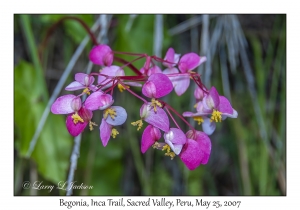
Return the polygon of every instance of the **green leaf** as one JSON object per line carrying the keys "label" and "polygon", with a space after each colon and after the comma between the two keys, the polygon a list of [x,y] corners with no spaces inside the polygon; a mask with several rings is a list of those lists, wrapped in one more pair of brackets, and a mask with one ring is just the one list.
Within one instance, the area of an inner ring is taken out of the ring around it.
{"label": "green leaf", "polygon": [[[15,148],[19,151],[20,156],[25,157],[29,147],[30,142],[33,136],[46,105],[41,99],[45,93],[43,93],[41,88],[35,82],[37,77],[34,68],[31,64],[22,61],[15,67],[14,74],[15,72],[14,81],[14,120],[17,133],[15,137]],[[68,167],[72,143],[71,138],[66,129],[62,129],[65,125],[63,116],[58,116],[50,113],[48,118],[41,133],[31,157],[36,163],[40,174],[46,179],[56,183],[65,180]]]}

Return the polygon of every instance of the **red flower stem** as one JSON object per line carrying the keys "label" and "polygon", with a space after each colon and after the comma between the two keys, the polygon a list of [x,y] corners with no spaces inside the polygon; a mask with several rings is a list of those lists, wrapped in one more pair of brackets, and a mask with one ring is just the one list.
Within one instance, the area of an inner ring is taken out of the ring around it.
{"label": "red flower stem", "polygon": [[182,130],[181,129],[174,118],[173,117],[171,113],[169,111],[167,107],[165,108],[167,109],[165,109],[175,124],[178,128],[178,129]]}
{"label": "red flower stem", "polygon": [[175,63],[165,60],[154,55],[155,56],[151,56],[153,59],[159,62],[163,63],[163,62],[171,64],[178,64],[176,63]]}
{"label": "red flower stem", "polygon": [[126,64],[124,64],[124,65],[120,67],[122,69],[127,66],[140,59],[144,57],[145,56],[141,56],[131,61]]}
{"label": "red flower stem", "polygon": [[142,75],[140,76],[119,76],[119,78],[123,80],[134,81],[146,81],[148,78],[148,76]]}
{"label": "red flower stem", "polygon": [[193,126],[189,125],[191,124],[187,122],[183,117],[184,116],[182,116],[173,108],[168,104],[164,102],[160,101],[161,102],[169,109],[173,112],[179,117],[182,119],[180,120],[182,120],[193,130],[195,130]]}
{"label": "red flower stem", "polygon": [[120,84],[128,91],[133,95],[140,99],[141,100],[145,103],[148,103],[148,101],[147,101],[143,98],[139,96],[136,94],[131,90],[123,83],[119,80],[118,83]]}
{"label": "red flower stem", "polygon": [[132,71],[138,75],[142,75],[142,74],[135,66],[123,59],[118,57],[114,56],[114,60],[121,63],[126,64],[127,64],[127,65]]}

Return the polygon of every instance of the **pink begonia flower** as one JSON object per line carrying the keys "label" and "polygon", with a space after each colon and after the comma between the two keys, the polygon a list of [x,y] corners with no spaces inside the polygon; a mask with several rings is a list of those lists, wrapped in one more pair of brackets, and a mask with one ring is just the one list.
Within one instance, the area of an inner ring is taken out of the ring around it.
{"label": "pink begonia flower", "polygon": [[[185,117],[193,117],[196,121],[201,122],[202,122],[202,126],[203,130],[206,134],[211,135],[214,131],[216,127],[215,122],[220,122],[228,117],[233,118],[237,118],[238,114],[236,110],[232,108],[231,104],[230,103],[226,97],[222,96],[219,95],[215,87],[212,87],[207,95],[204,96],[202,101],[198,102],[197,108],[197,112],[196,113],[188,112],[184,112],[183,115]],[[204,116],[209,116],[207,115],[211,115],[210,119],[209,119]]]}
{"label": "pink begonia flower", "polygon": [[178,64],[178,66],[179,70],[183,73],[185,73],[194,69],[206,61],[206,57],[205,56],[201,57],[195,53],[188,53],[184,55],[183,55],[180,60]]}
{"label": "pink begonia flower", "polygon": [[187,141],[185,145],[184,145],[180,154],[179,155],[180,158],[187,167],[189,170],[193,170],[197,168],[200,164],[207,164],[208,161],[210,156],[211,150],[211,142],[209,138],[205,133],[198,131],[195,132],[191,130],[186,133]]}
{"label": "pink begonia flower", "polygon": [[169,121],[168,117],[166,113],[161,107],[157,106],[155,111],[151,103],[150,102],[146,104],[143,104],[140,110],[140,115],[141,119],[154,126],[166,132],[169,131]]}
{"label": "pink begonia flower", "polygon": [[149,77],[147,82],[143,85],[142,89],[142,93],[146,96],[150,98],[160,98],[168,94],[172,91],[173,87],[172,83],[169,78],[165,75],[161,73],[156,73],[154,74],[153,74]]}
{"label": "pink begonia flower", "polygon": [[91,111],[84,107],[82,107],[81,98],[74,95],[68,94],[70,95],[65,95],[58,98],[56,100],[52,105],[51,108],[51,112],[55,114],[70,114],[67,116],[66,125],[67,129],[72,136],[77,136],[81,133],[92,118],[93,115]]}
{"label": "pink begonia flower", "polygon": [[208,95],[203,91],[207,89],[204,88],[204,90],[197,86],[195,90],[194,91],[194,97],[195,97],[197,101],[202,101],[202,99],[203,99],[205,95]]}
{"label": "pink begonia flower", "polygon": [[158,140],[161,138],[161,133],[159,129],[152,125],[148,125],[145,129],[142,135],[141,148],[141,152],[144,153]]}
{"label": "pink begonia flower", "polygon": [[65,89],[65,90],[69,91],[73,91],[81,89],[86,89],[86,92],[89,92],[89,90],[96,91],[97,89],[95,85],[93,85],[95,79],[94,78],[94,77],[87,74],[82,73],[79,73],[75,74],[75,81],[69,84]]}
{"label": "pink begonia flower", "polygon": [[105,45],[99,45],[97,46],[96,46],[90,51],[89,58],[93,63],[98,65],[105,66],[111,66],[112,64],[114,55],[113,52],[109,46]]}
{"label": "pink begonia flower", "polygon": [[180,54],[176,54],[173,48],[169,48],[164,59],[165,60],[169,62],[163,62],[163,65],[167,67],[168,68],[164,70],[163,73],[168,76],[172,83],[174,88],[175,93],[179,96],[180,96],[188,89],[190,82],[190,76],[188,75],[179,75],[179,70],[175,67],[174,66],[178,63],[180,56]]}
{"label": "pink begonia flower", "polygon": [[91,111],[98,110],[102,110],[106,109],[111,106],[114,102],[114,101],[111,95],[107,94],[105,94],[101,91],[99,91],[92,93],[85,101],[85,107],[91,110]]}
{"label": "pink begonia flower", "polygon": [[178,62],[180,57],[180,54],[176,54],[173,48],[169,48],[165,56],[164,60],[169,62],[163,62],[162,64],[168,68],[170,69],[176,65],[177,65]]}
{"label": "pink begonia flower", "polygon": [[119,135],[119,132],[114,128],[112,127],[115,126],[121,125],[126,121],[127,117],[127,113],[126,111],[123,107],[117,106],[111,106],[111,107],[105,110],[104,109],[103,118],[99,127],[100,131],[100,138],[104,147],[106,146],[111,136],[112,136],[114,139],[118,133]]}
{"label": "pink begonia flower", "polygon": [[[105,85],[100,89],[105,89],[112,86],[112,79],[111,78],[115,77],[120,76],[125,76],[125,71],[118,66],[114,66],[114,65],[112,66],[103,68],[100,73],[101,75],[98,76],[98,84]],[[136,82],[122,82],[125,84],[131,86],[141,87],[142,86],[140,83]],[[110,77],[112,77],[110,78],[102,75],[106,75]]]}
{"label": "pink begonia flower", "polygon": [[[148,70],[147,75],[147,76],[151,76],[153,74],[158,73],[162,73],[162,70],[156,65],[152,67]],[[141,73],[144,74],[145,74],[145,69],[143,66],[140,70]]]}
{"label": "pink begonia flower", "polygon": [[170,130],[164,134],[164,138],[166,143],[169,145],[173,152],[177,155],[181,152],[183,145],[186,143],[187,139],[185,134],[180,129],[176,128],[170,128]]}

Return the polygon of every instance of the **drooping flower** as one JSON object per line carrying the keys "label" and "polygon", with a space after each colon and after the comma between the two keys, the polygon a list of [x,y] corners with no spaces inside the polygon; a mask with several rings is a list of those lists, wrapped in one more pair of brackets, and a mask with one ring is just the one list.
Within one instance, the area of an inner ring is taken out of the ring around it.
{"label": "drooping flower", "polygon": [[142,153],[145,153],[155,142],[161,138],[161,133],[159,129],[152,125],[148,125],[145,129],[142,135],[141,148]]}
{"label": "drooping flower", "polygon": [[121,125],[125,122],[127,118],[127,114],[126,110],[122,107],[118,106],[113,106],[111,105],[115,102],[112,96],[108,94],[104,94],[102,91],[98,91],[93,93],[86,99],[85,104],[86,108],[93,111],[96,110],[103,110],[103,117],[99,128],[100,130],[100,138],[104,147],[105,145],[106,147],[111,135],[114,139],[118,133],[119,135],[119,132],[113,127],[116,126]]}
{"label": "drooping flower", "polygon": [[137,130],[139,130],[142,128],[143,124],[143,120],[157,128],[158,128],[163,131],[166,132],[169,130],[169,120],[167,115],[165,111],[159,106],[157,106],[154,110],[153,104],[151,102],[143,104],[140,110],[140,115],[141,119],[135,122],[130,123],[135,126],[138,126]]}
{"label": "drooping flower", "polygon": [[208,136],[204,133],[200,131],[193,131],[191,130],[186,133],[187,141],[185,145],[184,145],[180,154],[179,155],[180,158],[187,167],[189,170],[193,170],[197,168],[200,164],[207,164],[208,161],[210,156],[211,150],[211,142]]}
{"label": "drooping flower", "polygon": [[74,95],[68,94],[70,95],[65,95],[58,98],[56,100],[52,105],[51,108],[51,112],[55,114],[70,114],[67,116],[66,125],[67,129],[72,136],[78,136],[84,129],[87,125],[88,123],[93,124],[91,121],[93,115],[92,112],[85,107],[83,107],[81,101],[80,97],[78,97]]}
{"label": "drooping flower", "polygon": [[165,62],[161,63],[169,69],[171,69],[176,65],[177,65],[178,62],[180,57],[180,54],[176,54],[174,49],[173,48],[169,48],[166,53],[165,58],[164,57]]}
{"label": "drooping flower", "polygon": [[[155,65],[151,67],[147,72],[147,76],[151,76],[153,74],[158,73],[162,73],[162,70],[158,67],[160,66]],[[143,74],[145,74],[145,67],[144,67],[140,69],[140,72]]]}
{"label": "drooping flower", "polygon": [[195,53],[191,52],[193,53],[188,53],[182,56],[178,64],[178,66],[179,70],[183,73],[185,73],[194,69],[206,61],[206,57],[205,56],[201,57]]}
{"label": "drooping flower", "polygon": [[93,63],[98,65],[105,66],[111,66],[112,64],[114,55],[113,52],[109,46],[101,44],[101,45],[96,46],[90,51],[89,58]]}
{"label": "drooping flower", "polygon": [[179,74],[179,70],[174,66],[178,63],[180,56],[180,54],[176,54],[173,48],[169,48],[164,59],[167,61],[162,64],[168,68],[164,70],[163,73],[167,75],[171,81],[173,85],[175,93],[179,96],[183,94],[188,88],[190,83],[190,76],[187,74]]}
{"label": "drooping flower", "polygon": [[173,86],[169,78],[165,75],[161,73],[154,73],[156,74],[152,74],[145,83],[142,88],[142,93],[146,96],[150,98],[160,98],[167,95],[168,94],[172,91],[173,87]]}
{"label": "drooping flower", "polygon": [[[180,154],[181,151],[184,144],[186,143],[187,139],[184,133],[180,129],[176,128],[170,128],[170,130],[164,134],[164,138],[167,145],[168,143],[168,145],[176,155]],[[169,151],[168,152],[169,154]]]}
{"label": "drooping flower", "polygon": [[[183,116],[188,117],[193,117],[195,121],[202,122],[202,126],[203,130],[206,134],[211,135],[214,131],[216,127],[215,122],[220,122],[228,117],[232,118],[236,118],[238,115],[237,110],[233,109],[230,103],[226,97],[222,96],[219,95],[215,87],[212,87],[207,95],[204,96],[202,101],[198,102],[197,107],[197,112],[195,113],[189,112],[185,112],[184,111]],[[209,115],[210,115],[210,119],[205,117]]]}
{"label": "drooping flower", "polygon": [[95,85],[93,85],[95,79],[94,78],[94,77],[87,74],[82,73],[78,73],[76,74],[75,75],[75,81],[74,81],[68,85],[65,89],[65,90],[72,91],[78,90],[80,89],[84,89],[84,93],[85,92],[89,94],[90,94],[89,90],[96,91],[97,89]]}
{"label": "drooping flower", "polygon": [[127,118],[127,114],[126,110],[122,107],[118,106],[112,106],[104,110],[103,114],[103,118],[100,125],[99,130],[100,128],[100,138],[104,147],[106,146],[111,136],[112,136],[114,139],[118,133],[119,135],[119,132],[113,127],[116,126],[121,125],[125,122]]}
{"label": "drooping flower", "polygon": [[[101,89],[105,89],[112,86],[112,81],[114,77],[123,76],[125,76],[125,73],[123,69],[118,66],[112,65],[113,66],[103,68],[100,73],[101,75],[98,76],[98,85],[102,85]],[[125,84],[131,86],[141,87],[142,86],[140,83],[136,82],[122,82]],[[119,84],[118,87],[120,90],[121,91],[125,89],[122,85]],[[121,81],[123,81],[122,79]]]}

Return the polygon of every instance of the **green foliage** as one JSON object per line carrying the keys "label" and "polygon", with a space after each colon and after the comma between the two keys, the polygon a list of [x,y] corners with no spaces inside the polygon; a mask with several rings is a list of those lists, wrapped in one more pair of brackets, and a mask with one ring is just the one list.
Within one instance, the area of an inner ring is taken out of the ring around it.
{"label": "green foliage", "polygon": [[[14,100],[15,104],[14,109],[14,120],[17,133],[15,141],[15,147],[21,157],[25,157],[29,147],[30,143],[46,105],[41,99],[44,93],[42,91],[35,81],[37,80],[36,73],[32,65],[22,60],[14,69]],[[65,180],[67,171],[68,170],[71,145],[71,139],[66,129],[61,129],[65,127],[64,119],[62,116],[50,115],[41,133],[32,156],[37,165],[39,173],[46,179],[56,183],[60,181]]]}

